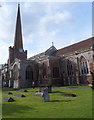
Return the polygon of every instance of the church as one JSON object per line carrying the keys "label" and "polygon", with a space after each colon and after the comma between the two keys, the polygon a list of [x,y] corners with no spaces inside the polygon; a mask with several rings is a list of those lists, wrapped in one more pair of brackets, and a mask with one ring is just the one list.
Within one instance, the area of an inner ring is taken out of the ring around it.
{"label": "church", "polygon": [[29,58],[27,58],[27,50],[24,50],[23,45],[22,33],[21,22],[20,9],[20,5],[18,5],[17,17],[16,24],[15,35],[14,40],[14,44],[13,48],[11,45],[9,48],[9,56],[7,64],[3,65],[1,72],[2,86],[14,88],[25,88],[32,87],[32,82],[35,82],[35,86],[65,86],[84,85],[88,85],[92,83],[92,79],[91,72],[92,71],[94,70],[94,64],[93,60],[94,54],[94,37],[92,37],[77,43],[71,45],[60,49],[56,49],[56,48],[52,43],[52,46],[50,48],[43,52],[39,54],[33,56]]}

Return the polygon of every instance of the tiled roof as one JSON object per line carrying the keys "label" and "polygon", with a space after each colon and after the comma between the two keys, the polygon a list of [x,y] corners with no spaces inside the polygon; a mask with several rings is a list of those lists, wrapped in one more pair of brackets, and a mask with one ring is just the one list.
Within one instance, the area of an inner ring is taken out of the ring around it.
{"label": "tiled roof", "polygon": [[88,48],[88,47],[92,46],[93,43],[94,45],[94,37],[87,39],[77,43],[71,45],[60,49],[56,52],[56,56],[63,55],[77,51],[78,51],[82,49]]}

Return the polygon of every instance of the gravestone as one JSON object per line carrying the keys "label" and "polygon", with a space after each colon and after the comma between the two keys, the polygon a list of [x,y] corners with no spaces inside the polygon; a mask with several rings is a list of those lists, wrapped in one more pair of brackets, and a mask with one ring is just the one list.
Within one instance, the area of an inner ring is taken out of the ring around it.
{"label": "gravestone", "polygon": [[7,102],[14,102],[15,100],[13,98],[9,97],[4,97],[3,100]]}
{"label": "gravestone", "polygon": [[20,89],[19,92],[29,92],[25,89]]}
{"label": "gravestone", "polygon": [[17,88],[13,88],[13,91],[19,91],[19,89]]}
{"label": "gravestone", "polygon": [[76,94],[64,93],[66,94],[62,94],[62,96],[69,97],[76,97]]}
{"label": "gravestone", "polygon": [[41,97],[43,97],[43,92],[36,92],[34,96]]}
{"label": "gravestone", "polygon": [[44,102],[49,102],[50,100],[50,96],[48,94],[48,88],[47,87],[43,90],[43,94]]}
{"label": "gravestone", "polygon": [[24,90],[24,92],[29,92],[26,90]]}
{"label": "gravestone", "polygon": [[15,94],[14,97],[27,97],[25,95],[21,94]]}

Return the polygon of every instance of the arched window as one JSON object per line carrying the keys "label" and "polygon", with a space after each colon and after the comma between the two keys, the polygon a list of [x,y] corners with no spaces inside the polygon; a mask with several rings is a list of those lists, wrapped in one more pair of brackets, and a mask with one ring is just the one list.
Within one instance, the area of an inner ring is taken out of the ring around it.
{"label": "arched window", "polygon": [[80,59],[80,73],[83,74],[88,74],[89,72],[87,63],[86,59],[82,56]]}
{"label": "arched window", "polygon": [[73,74],[73,66],[71,62],[71,61],[68,60],[67,63],[67,72],[68,76],[72,76]]}
{"label": "arched window", "polygon": [[26,80],[32,80],[33,78],[33,71],[31,67],[32,66],[28,66],[26,69]]}
{"label": "arched window", "polygon": [[67,61],[67,79],[68,85],[73,85],[74,83],[74,66],[72,65],[74,65],[72,61],[68,60]]}

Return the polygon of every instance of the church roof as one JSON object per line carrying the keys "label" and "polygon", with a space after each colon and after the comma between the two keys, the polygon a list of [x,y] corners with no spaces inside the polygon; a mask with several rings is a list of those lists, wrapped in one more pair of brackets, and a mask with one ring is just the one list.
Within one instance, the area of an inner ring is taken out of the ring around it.
{"label": "church roof", "polygon": [[90,47],[94,44],[94,37],[92,38],[90,38],[82,41],[68,46],[60,49],[56,52],[56,56],[63,55],[77,51],[81,50],[82,49],[83,50]]}
{"label": "church roof", "polygon": [[56,53],[57,49],[52,45],[50,48],[45,51],[45,54],[49,56],[52,55],[54,55]]}
{"label": "church roof", "polygon": [[34,60],[39,61],[49,57],[50,56],[56,55],[55,54],[57,50],[53,45],[50,47],[50,48],[43,52],[29,58],[27,59],[32,60]]}

